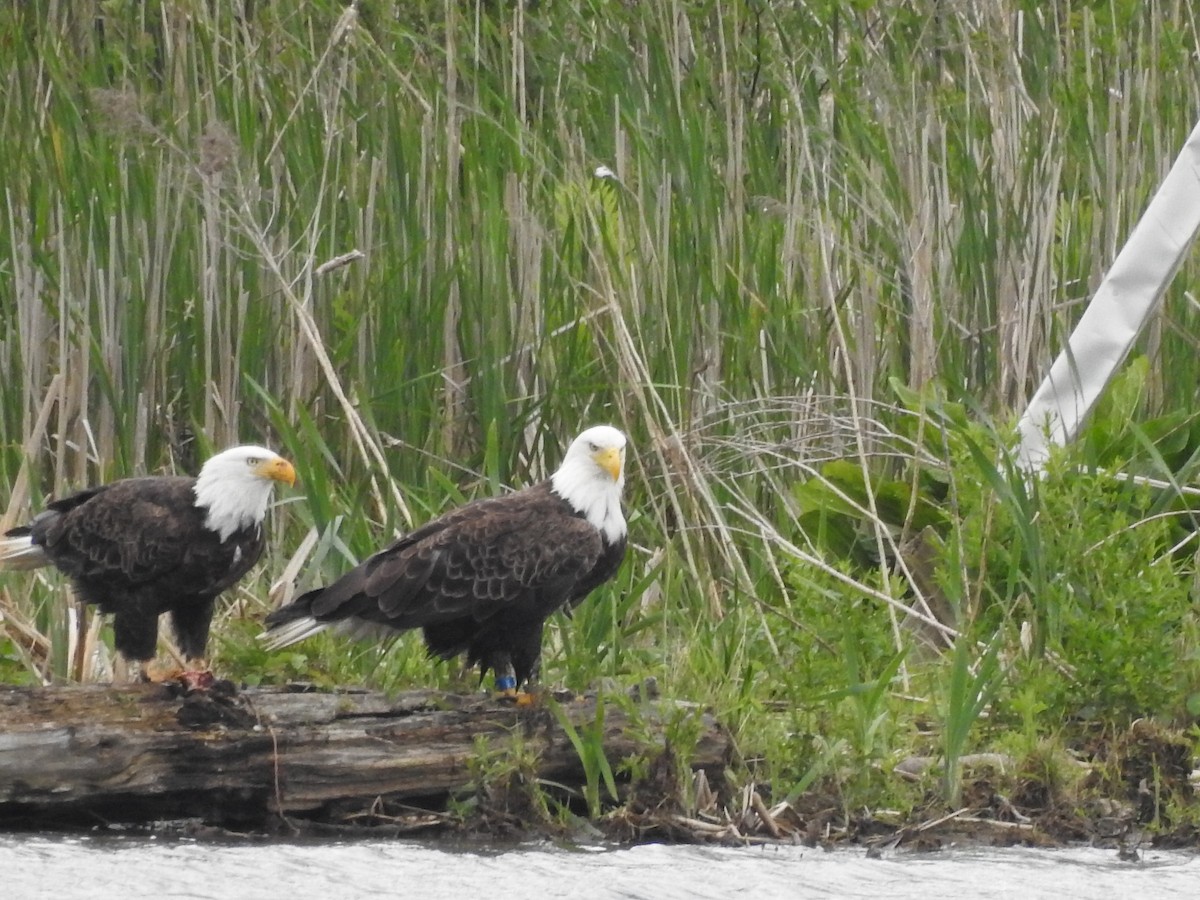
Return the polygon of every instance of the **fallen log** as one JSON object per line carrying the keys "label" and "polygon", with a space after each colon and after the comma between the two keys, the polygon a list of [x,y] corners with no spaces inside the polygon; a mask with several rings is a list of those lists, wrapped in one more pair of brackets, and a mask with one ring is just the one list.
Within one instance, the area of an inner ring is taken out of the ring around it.
{"label": "fallen log", "polygon": [[227,681],[206,692],[189,692],[172,685],[78,686],[0,689],[0,827],[71,827],[193,819],[224,828],[261,829],[296,820],[330,823],[360,821],[367,813],[387,821],[395,810],[444,811],[449,800],[479,787],[481,754],[494,760],[518,749],[535,778],[581,790],[587,773],[563,722],[580,735],[602,723],[602,750],[614,773],[622,761],[661,753],[673,725],[688,721],[687,733],[700,735],[681,762],[719,776],[732,753],[729,735],[695,705],[653,699],[605,701],[599,718],[596,696],[545,701],[537,707],[522,707],[485,697],[416,690],[394,696],[360,690],[318,691],[301,686],[237,689]]}

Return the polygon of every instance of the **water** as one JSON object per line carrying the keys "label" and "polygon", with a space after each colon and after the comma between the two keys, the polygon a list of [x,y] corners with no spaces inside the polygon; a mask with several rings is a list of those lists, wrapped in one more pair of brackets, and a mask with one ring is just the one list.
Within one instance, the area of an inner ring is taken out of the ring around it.
{"label": "water", "polygon": [[450,849],[425,843],[390,841],[303,843],[220,843],[140,837],[59,837],[0,835],[0,895],[12,900],[153,897],[159,900],[244,900],[286,897],[292,900],[375,897],[418,897],[422,900],[532,898],[754,898],[993,898],[1055,898],[1194,897],[1200,895],[1200,856],[1191,853],[1143,851],[1140,861],[1128,863],[1109,850],[964,849],[929,853],[893,852],[875,860],[856,850],[825,851],[795,847],[724,848],[651,845],[611,850],[572,850],[540,845],[494,852]]}

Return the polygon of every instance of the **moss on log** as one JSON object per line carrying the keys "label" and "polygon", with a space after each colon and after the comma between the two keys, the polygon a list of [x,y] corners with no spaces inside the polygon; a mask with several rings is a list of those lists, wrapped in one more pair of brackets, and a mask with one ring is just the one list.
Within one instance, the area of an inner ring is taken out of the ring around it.
{"label": "moss on log", "polygon": [[[537,778],[576,788],[585,783],[583,764],[562,722],[581,732],[597,727],[597,697],[573,698],[526,708],[484,697],[420,691],[391,696],[359,690],[316,691],[297,686],[237,690],[225,681],[210,691],[185,693],[175,686],[154,685],[0,688],[0,827],[56,827],[194,819],[227,828],[263,828],[281,820],[348,822],[368,810],[392,808],[442,810],[449,799],[478,787],[480,747],[499,755],[518,752]],[[662,750],[672,728],[697,739],[684,762],[696,768],[721,771],[732,752],[729,737],[707,714],[690,705],[658,700],[623,700],[604,703],[602,746],[613,770],[630,757],[651,757]]]}

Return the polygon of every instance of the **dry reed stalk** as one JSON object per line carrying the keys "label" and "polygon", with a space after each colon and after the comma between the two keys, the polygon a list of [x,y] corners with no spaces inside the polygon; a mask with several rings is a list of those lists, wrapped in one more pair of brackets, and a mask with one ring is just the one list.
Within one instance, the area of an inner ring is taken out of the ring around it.
{"label": "dry reed stalk", "polygon": [[32,672],[37,674],[42,683],[48,683],[52,646],[50,639],[44,635],[23,616],[19,606],[6,589],[0,589],[0,634],[6,634],[27,660],[26,667]]}
{"label": "dry reed stalk", "polygon": [[[458,456],[466,445],[467,372],[459,335],[462,312],[461,282],[455,274],[448,282],[441,322],[441,444],[451,456]],[[462,155],[462,112],[460,108],[458,73],[458,42],[459,12],[456,4],[448,0],[445,4],[445,72],[443,94],[444,163],[441,168],[443,202],[450,205],[460,201],[461,194],[459,177]],[[446,272],[456,272],[459,252],[459,240],[453,215],[443,218],[442,249],[439,265]]]}
{"label": "dry reed stalk", "polygon": [[[656,388],[648,367],[631,334],[617,298],[615,284],[608,280],[608,267],[597,266],[602,281],[603,297],[614,336],[613,347],[622,376],[621,380],[636,399],[643,425],[651,436],[650,444],[664,478],[668,501],[680,521],[696,521],[690,510],[704,510],[700,522],[715,533],[717,540],[711,542],[712,548],[721,558],[725,571],[734,573],[738,585],[752,593],[752,583],[744,559],[734,551],[735,545],[720,506],[682,439],[680,430],[672,420],[669,408]],[[684,534],[683,546],[689,569],[700,584],[709,584],[707,598],[710,613],[718,618],[724,614],[723,604],[717,592],[717,580],[704,577],[708,569],[701,566],[689,536]],[[638,291],[636,282],[629,286],[632,293]]]}
{"label": "dry reed stalk", "polygon": [[84,639],[83,653],[84,665],[80,673],[79,680],[85,683],[94,683],[111,682],[113,677],[112,664],[107,648],[100,639],[100,633],[105,624],[103,616],[93,614]]}
{"label": "dry reed stalk", "polygon": [[[545,388],[545,381],[537,364],[537,350],[545,344],[545,311],[540,287],[546,240],[545,229],[536,221],[536,211],[531,204],[528,189],[513,173],[505,180],[505,206],[510,222],[509,240],[512,265],[511,274],[513,295],[517,298],[513,335],[516,340],[516,349],[503,361],[515,369],[515,383],[520,396],[541,396]],[[526,421],[523,433],[527,461],[533,469],[544,468],[544,460],[540,459],[537,438],[542,429],[541,414],[537,412]]]}
{"label": "dry reed stalk", "polygon": [[[845,385],[850,418],[853,422],[854,457],[861,471],[867,504],[867,520],[871,525],[879,560],[878,571],[883,587],[882,594],[892,599],[897,596],[888,562],[888,546],[893,551],[891,558],[896,559],[914,593],[921,598],[919,586],[909,572],[890,531],[878,513],[869,463],[870,454],[862,422],[865,417],[861,409],[862,402],[869,399],[869,394],[860,394],[859,387],[863,373],[856,370],[855,357],[843,320],[844,314],[839,307],[837,294],[833,291],[830,279],[826,277],[823,294],[833,328],[833,334],[842,368],[842,380]],[[904,648],[904,635],[895,609],[899,602],[888,602],[886,607],[897,652]],[[834,273],[834,250],[825,239],[819,243],[824,272]],[[909,684],[908,668],[902,662],[900,672],[906,691]],[[871,365],[859,357],[857,366]],[[861,346],[863,341],[860,333],[857,343]],[[832,228],[826,233],[831,235],[837,232]],[[920,602],[928,609],[923,597]],[[872,383],[868,377],[867,385]]]}
{"label": "dry reed stalk", "polygon": [[320,541],[320,532],[315,527],[309,529],[304,538],[286,563],[280,575],[271,585],[268,592],[268,602],[270,609],[277,609],[291,601],[296,580]]}
{"label": "dry reed stalk", "polygon": [[[252,191],[239,179],[232,196],[220,195],[224,209],[238,229],[252,244],[270,273],[274,276],[299,328],[301,337],[314,356],[319,370],[346,417],[351,436],[363,460],[373,472],[387,472],[388,468],[377,436],[366,425],[347,392],[325,345],[313,313],[314,273],[323,266],[315,261],[315,251],[321,231],[321,220],[315,215],[309,219],[303,241],[309,248],[308,262],[301,267],[299,276],[289,277],[286,273],[285,255],[277,249],[266,224],[257,217],[249,198],[258,191]],[[352,6],[341,17],[321,59],[321,66],[328,65],[333,58],[332,51],[357,21]],[[327,194],[330,174],[328,164],[336,137],[335,132],[328,130],[323,144],[326,164],[321,170],[319,196]],[[410,510],[395,484],[389,481],[391,501],[410,526],[413,520]],[[381,515],[386,515],[383,493],[376,475],[372,473],[370,480],[372,495]],[[335,115],[341,92],[333,90],[327,98],[330,116]],[[315,71],[307,84],[311,88],[316,82]],[[299,395],[293,391],[292,402],[297,402]],[[295,289],[298,284],[303,285],[301,294]],[[332,270],[327,264],[322,271],[327,272]]]}
{"label": "dry reed stalk", "polygon": [[29,471],[32,460],[36,457],[37,449],[45,438],[52,410],[61,403],[64,380],[62,374],[56,374],[52,378],[39,406],[36,419],[29,431],[23,449],[23,459],[10,493],[9,504],[0,520],[0,535],[16,525],[19,519],[23,517],[29,501]]}

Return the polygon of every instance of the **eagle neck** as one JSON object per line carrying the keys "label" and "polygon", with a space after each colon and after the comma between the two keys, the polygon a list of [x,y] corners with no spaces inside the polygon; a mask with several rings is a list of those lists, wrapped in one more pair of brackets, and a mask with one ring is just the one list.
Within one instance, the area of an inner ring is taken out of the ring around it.
{"label": "eagle neck", "polygon": [[255,528],[263,522],[271,495],[271,482],[256,480],[250,481],[242,479],[237,482],[210,477],[206,478],[203,470],[194,485],[195,505],[205,511],[205,526],[208,530],[216,532],[223,543],[238,531]]}
{"label": "eagle neck", "polygon": [[602,533],[607,544],[612,545],[623,539],[626,534],[626,524],[621,507],[621,497],[623,478],[617,481],[596,478],[593,474],[579,467],[564,465],[553,476],[550,481],[551,490],[569,505],[575,513],[585,519]]}

